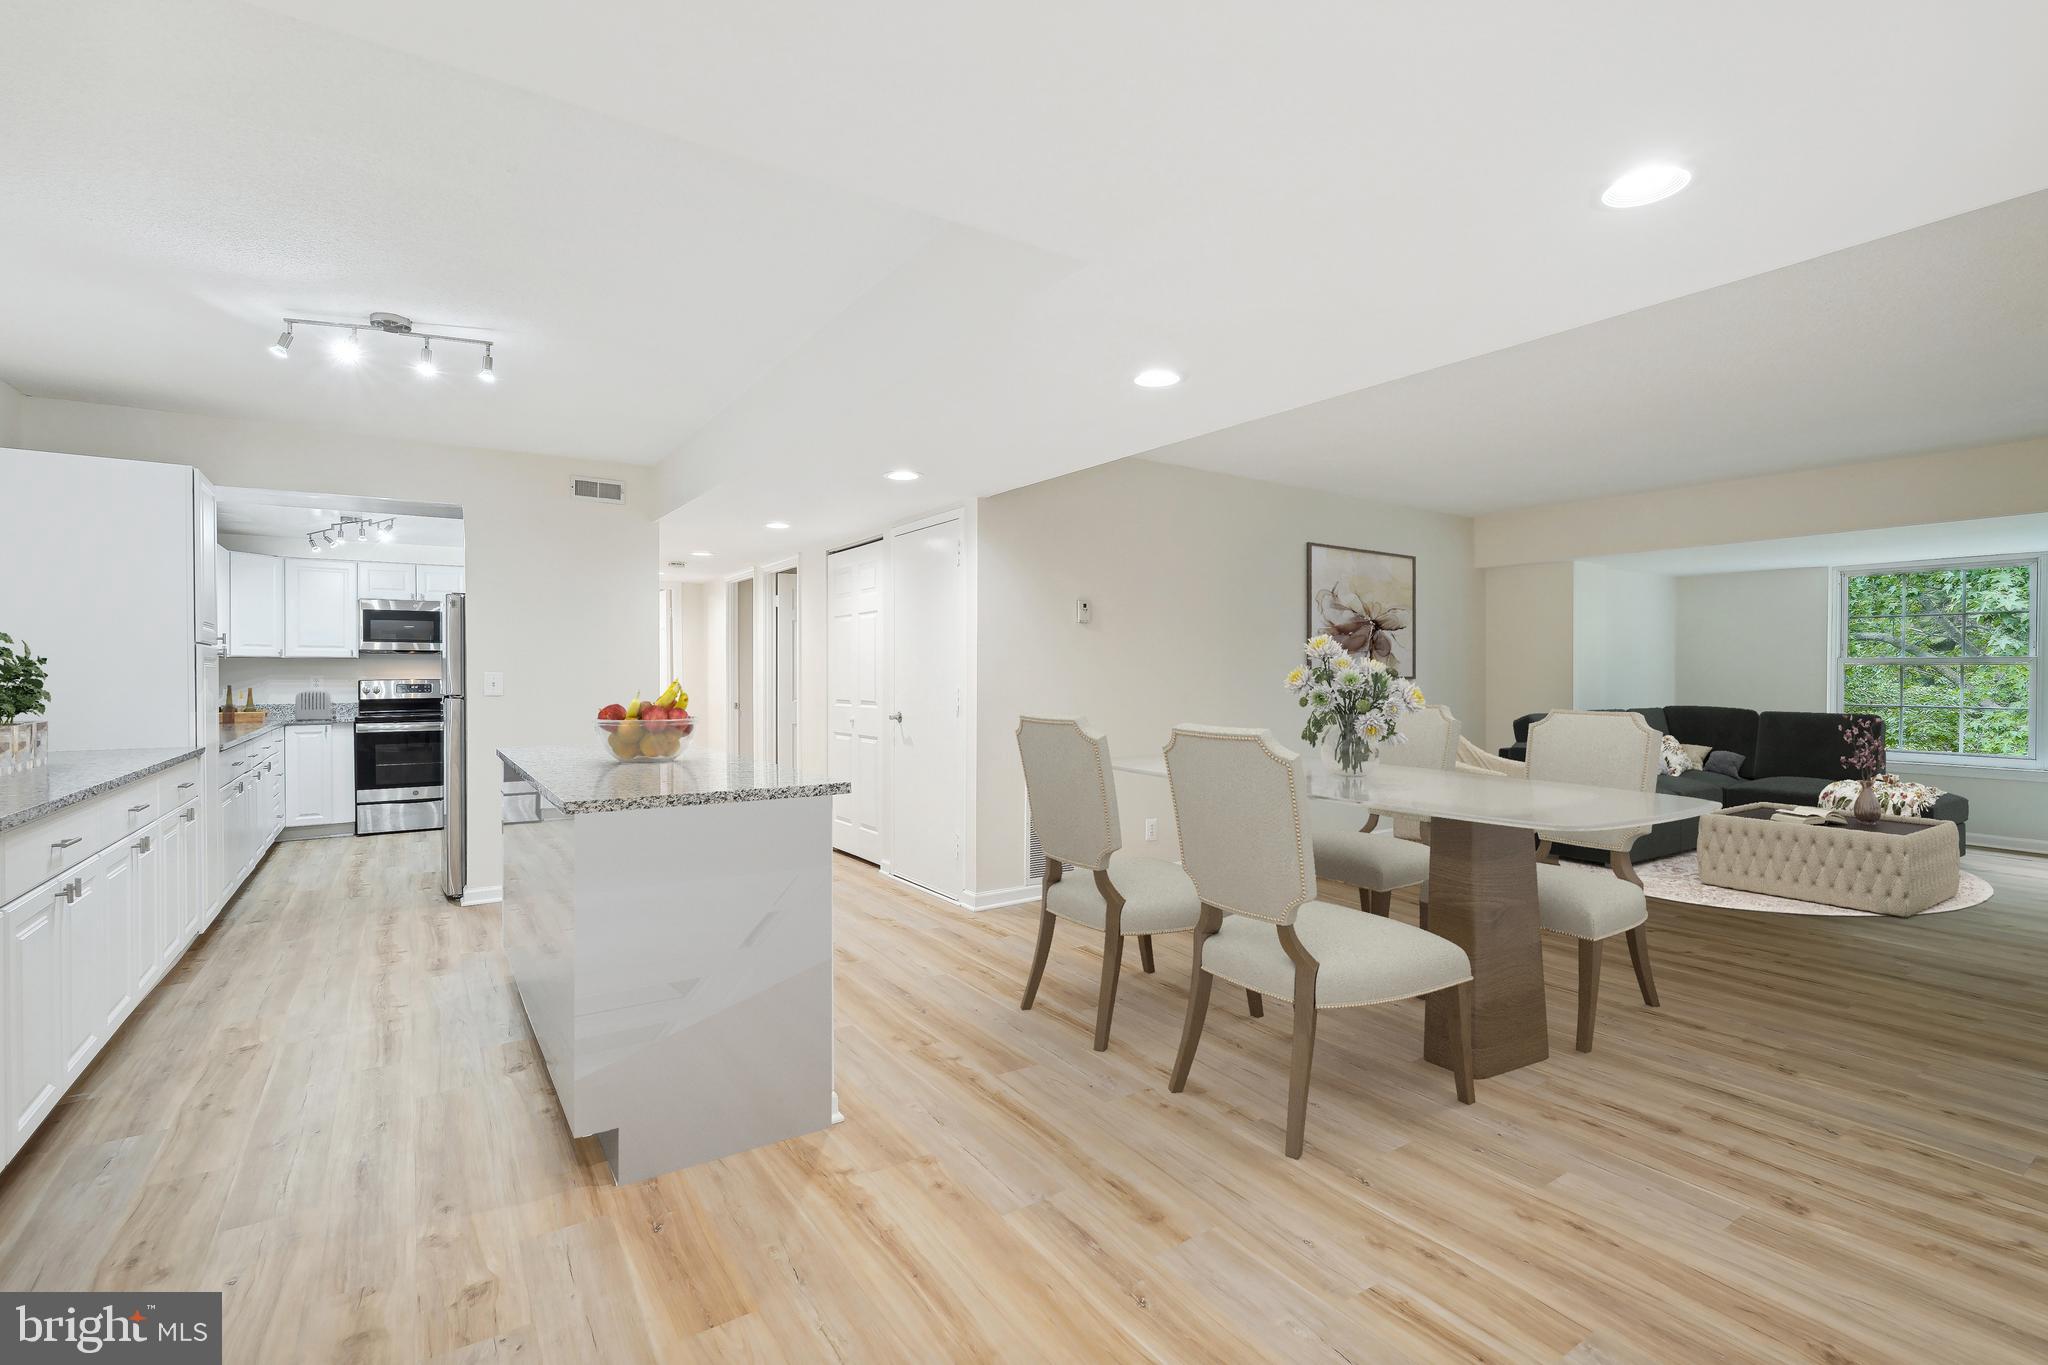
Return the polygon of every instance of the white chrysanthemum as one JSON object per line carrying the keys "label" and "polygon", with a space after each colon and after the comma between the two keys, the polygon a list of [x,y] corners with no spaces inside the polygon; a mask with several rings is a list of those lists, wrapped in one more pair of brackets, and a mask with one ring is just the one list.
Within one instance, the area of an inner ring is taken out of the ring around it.
{"label": "white chrysanthemum", "polygon": [[1338,689],[1347,691],[1356,690],[1364,685],[1367,676],[1354,664],[1348,661],[1337,666],[1333,675],[1333,682]]}
{"label": "white chrysanthemum", "polygon": [[1418,684],[1410,683],[1406,689],[1408,701],[1411,708],[1420,709],[1426,705],[1426,697]]}
{"label": "white chrysanthemum", "polygon": [[1290,692],[1298,694],[1308,685],[1309,679],[1308,670],[1304,667],[1296,666],[1286,676],[1284,685]]}
{"label": "white chrysanthemum", "polygon": [[1332,704],[1333,698],[1329,688],[1318,685],[1309,690],[1307,694],[1310,705],[1317,709],[1323,709],[1328,707]]}
{"label": "white chrysanthemum", "polygon": [[1376,658],[1366,660],[1365,666],[1372,672],[1376,674],[1385,674],[1390,671],[1387,664]]}
{"label": "white chrysanthemum", "polygon": [[1305,649],[1306,654],[1312,658],[1327,658],[1327,651],[1334,641],[1326,634],[1319,634],[1312,637],[1306,642]]}
{"label": "white chrysanthemum", "polygon": [[1386,736],[1386,728],[1384,722],[1374,713],[1361,718],[1359,729],[1363,737],[1369,740],[1378,740]]}

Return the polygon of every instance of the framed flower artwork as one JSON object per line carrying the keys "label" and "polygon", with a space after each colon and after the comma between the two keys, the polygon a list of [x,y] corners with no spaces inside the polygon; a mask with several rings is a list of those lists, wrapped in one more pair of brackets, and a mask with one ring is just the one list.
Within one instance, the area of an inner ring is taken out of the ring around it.
{"label": "framed flower artwork", "polygon": [[1314,543],[1306,546],[1307,636],[1328,633],[1353,654],[1382,661],[1399,676],[1413,678],[1416,670],[1415,623],[1415,556]]}

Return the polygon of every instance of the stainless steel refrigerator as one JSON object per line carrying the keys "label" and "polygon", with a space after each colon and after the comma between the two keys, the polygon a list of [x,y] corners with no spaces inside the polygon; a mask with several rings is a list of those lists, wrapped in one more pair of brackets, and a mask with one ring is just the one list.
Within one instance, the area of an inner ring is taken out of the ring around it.
{"label": "stainless steel refrigerator", "polygon": [[443,611],[442,673],[444,716],[442,771],[445,791],[444,844],[444,895],[460,901],[466,888],[468,832],[467,828],[466,659],[466,593],[455,592],[445,595]]}

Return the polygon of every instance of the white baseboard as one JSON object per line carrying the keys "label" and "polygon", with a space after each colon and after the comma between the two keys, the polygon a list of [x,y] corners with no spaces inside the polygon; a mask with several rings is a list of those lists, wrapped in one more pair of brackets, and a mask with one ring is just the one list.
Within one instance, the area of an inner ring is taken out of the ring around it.
{"label": "white baseboard", "polygon": [[2034,839],[2017,836],[1995,835],[1983,835],[1972,829],[1968,836],[1970,846],[1973,851],[1979,849],[2020,852],[2034,854],[2048,854],[2048,839]]}
{"label": "white baseboard", "polygon": [[501,885],[466,886],[459,903],[464,906],[471,906],[500,903],[503,898]]}
{"label": "white baseboard", "polygon": [[1039,899],[1041,887],[1034,883],[1018,887],[989,891],[965,893],[960,903],[967,909],[977,911],[1006,907],[1033,902]]}

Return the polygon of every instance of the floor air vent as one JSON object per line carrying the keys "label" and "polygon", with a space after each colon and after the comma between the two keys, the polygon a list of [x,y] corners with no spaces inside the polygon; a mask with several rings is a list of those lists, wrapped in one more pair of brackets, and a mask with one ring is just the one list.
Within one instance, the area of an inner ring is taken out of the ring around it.
{"label": "floor air vent", "polygon": [[575,497],[615,504],[623,503],[623,484],[614,481],[578,478],[572,481],[572,492]]}

